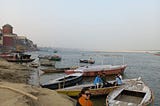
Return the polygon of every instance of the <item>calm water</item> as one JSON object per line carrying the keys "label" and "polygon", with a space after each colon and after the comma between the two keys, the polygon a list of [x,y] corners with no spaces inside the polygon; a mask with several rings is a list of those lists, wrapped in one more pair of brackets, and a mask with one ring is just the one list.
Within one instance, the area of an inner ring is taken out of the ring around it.
{"label": "calm water", "polygon": [[[97,62],[94,64],[110,64],[114,65],[123,64],[123,63],[128,65],[124,73],[123,78],[133,78],[142,77],[142,80],[151,88],[154,93],[155,98],[153,106],[159,106],[160,104],[160,56],[156,56],[152,54],[144,53],[127,53],[103,52],[89,52],[76,50],[58,49],[58,55],[62,56],[62,61],[60,62],[56,62],[56,67],[58,68],[75,66],[84,65],[79,63],[79,59],[87,59],[91,57]],[[55,79],[65,74],[63,73],[59,74],[44,74],[40,76],[40,83],[43,83],[51,79]],[[41,54],[54,54],[53,51],[55,50],[51,49],[44,49],[43,51],[33,52],[32,53],[32,57],[33,57],[37,58],[36,61],[38,61],[38,59],[37,56]],[[93,106],[104,106],[105,102],[105,97],[100,97],[96,98],[92,98],[93,101],[95,105]],[[38,81],[36,75],[37,74],[36,70],[32,72],[31,75],[30,83],[33,84],[37,85]],[[93,78],[85,78],[83,81],[83,83],[93,82]],[[108,79],[113,80],[113,77],[108,77]]]}

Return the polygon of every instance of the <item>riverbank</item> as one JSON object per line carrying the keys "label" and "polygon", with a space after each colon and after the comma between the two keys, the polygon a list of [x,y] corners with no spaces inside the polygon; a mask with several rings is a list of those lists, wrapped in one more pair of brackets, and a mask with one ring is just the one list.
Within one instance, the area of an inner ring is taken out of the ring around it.
{"label": "riverbank", "polygon": [[25,66],[20,64],[10,63],[7,62],[3,60],[0,60],[0,100],[1,106],[65,106],[67,103],[67,106],[73,106],[75,105],[75,101],[69,97],[67,96],[58,94],[56,91],[51,90],[34,86],[27,84],[27,80],[29,77],[29,69]]}

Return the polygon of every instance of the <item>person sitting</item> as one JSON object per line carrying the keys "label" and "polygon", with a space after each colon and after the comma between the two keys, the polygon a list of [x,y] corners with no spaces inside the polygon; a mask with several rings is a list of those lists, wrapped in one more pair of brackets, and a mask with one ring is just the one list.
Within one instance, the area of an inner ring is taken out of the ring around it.
{"label": "person sitting", "polygon": [[98,74],[95,79],[94,81],[94,85],[96,85],[96,88],[103,87],[103,82],[99,74]]}
{"label": "person sitting", "polygon": [[108,87],[113,86],[115,85],[107,81],[105,73],[102,73],[101,80],[102,78],[103,83],[103,87]]}
{"label": "person sitting", "polygon": [[76,106],[93,106],[93,104],[91,100],[90,99],[91,93],[89,92],[89,88],[83,88],[80,93],[77,101]]}
{"label": "person sitting", "polygon": [[121,74],[118,74],[119,77],[122,81],[122,77]]}
{"label": "person sitting", "polygon": [[122,80],[119,76],[118,74],[116,77],[116,85],[119,85],[117,86],[122,85]]}
{"label": "person sitting", "polygon": [[105,86],[107,82],[106,81],[106,76],[104,72],[101,76],[102,82],[103,82],[103,86]]}

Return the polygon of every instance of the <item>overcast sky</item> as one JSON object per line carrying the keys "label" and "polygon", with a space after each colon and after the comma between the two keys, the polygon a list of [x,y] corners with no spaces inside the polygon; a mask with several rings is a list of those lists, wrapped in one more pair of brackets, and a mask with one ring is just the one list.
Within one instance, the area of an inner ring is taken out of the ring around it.
{"label": "overcast sky", "polygon": [[19,35],[23,35],[30,39],[39,46],[61,47],[64,48],[74,48],[92,50],[101,50],[105,51],[112,50],[147,50],[160,49],[160,0],[0,0],[0,26],[3,26],[5,24],[11,24],[14,28],[14,33]]}

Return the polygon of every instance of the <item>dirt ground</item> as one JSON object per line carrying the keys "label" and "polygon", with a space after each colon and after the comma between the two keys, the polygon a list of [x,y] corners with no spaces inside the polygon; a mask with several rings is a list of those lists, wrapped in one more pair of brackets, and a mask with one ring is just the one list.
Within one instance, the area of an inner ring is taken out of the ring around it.
{"label": "dirt ground", "polygon": [[9,63],[3,60],[0,60],[0,100],[1,106],[75,106],[75,100],[74,100],[67,96],[58,94],[56,91],[38,87],[27,84],[27,78],[29,78],[29,69],[24,65],[12,63]]}

